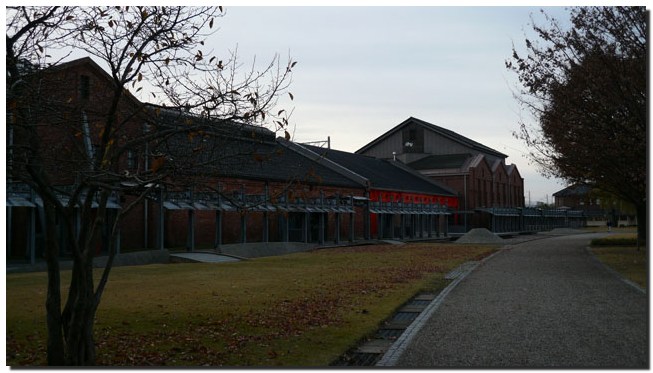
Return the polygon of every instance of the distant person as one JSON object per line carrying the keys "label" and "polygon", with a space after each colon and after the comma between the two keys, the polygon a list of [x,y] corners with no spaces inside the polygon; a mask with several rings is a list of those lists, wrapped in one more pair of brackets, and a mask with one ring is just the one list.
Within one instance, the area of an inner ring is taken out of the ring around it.
{"label": "distant person", "polygon": [[608,232],[611,232],[611,228],[612,224],[610,220],[607,221]]}

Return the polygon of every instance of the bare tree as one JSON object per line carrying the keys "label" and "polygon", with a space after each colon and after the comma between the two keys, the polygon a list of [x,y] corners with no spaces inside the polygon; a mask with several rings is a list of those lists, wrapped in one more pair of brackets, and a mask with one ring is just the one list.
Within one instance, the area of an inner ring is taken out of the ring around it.
{"label": "bare tree", "polygon": [[[285,131],[289,121],[285,111],[273,111],[279,95],[286,93],[294,61],[283,64],[277,57],[261,71],[252,70],[241,75],[235,56],[224,62],[203,52],[205,38],[212,33],[215,20],[223,15],[221,7],[100,7],[72,8],[14,7],[7,11],[7,105],[11,118],[9,126],[16,140],[9,147],[12,180],[28,183],[43,201],[45,228],[45,255],[48,266],[47,318],[48,334],[48,365],[94,365],[96,356],[92,325],[115,258],[115,243],[122,219],[154,189],[163,185],[174,187],[180,179],[187,183],[210,183],[211,172],[205,168],[225,155],[219,146],[200,146],[206,142],[224,137],[227,126],[258,128],[274,121],[276,129]],[[72,88],[58,61],[50,62],[43,52],[49,49],[82,50],[97,59],[108,69],[109,78],[100,88],[82,92]],[[62,250],[72,253],[73,269],[66,302],[62,305],[59,257]],[[100,280],[93,279],[93,260],[99,240],[111,250]],[[131,196],[109,219],[110,199],[117,194]],[[147,167],[131,167],[128,160],[135,155],[148,158]],[[143,91],[160,105],[143,104],[132,95]],[[54,228],[58,218],[69,247],[59,247],[62,231]],[[182,169],[189,178],[174,178]]]}

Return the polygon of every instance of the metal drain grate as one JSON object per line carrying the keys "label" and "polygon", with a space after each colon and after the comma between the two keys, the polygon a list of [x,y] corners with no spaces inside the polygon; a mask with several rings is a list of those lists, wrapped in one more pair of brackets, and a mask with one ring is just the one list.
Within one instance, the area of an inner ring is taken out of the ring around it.
{"label": "metal drain grate", "polygon": [[419,306],[427,306],[433,301],[431,300],[413,300],[409,302],[408,305]]}
{"label": "metal drain grate", "polygon": [[337,366],[373,366],[380,358],[383,354],[363,353],[353,353],[353,354],[342,360],[335,365]]}
{"label": "metal drain grate", "polygon": [[378,338],[390,340],[396,340],[402,334],[404,330],[402,329],[379,329],[375,335],[376,338]]}
{"label": "metal drain grate", "polygon": [[405,322],[414,320],[419,314],[418,313],[410,312],[398,312],[393,316],[392,321],[393,322]]}
{"label": "metal drain grate", "polygon": [[357,347],[351,349],[330,365],[335,367],[352,366],[368,367],[373,366],[377,363],[394,343],[399,339],[406,329],[435,298],[437,294],[425,293],[417,295],[412,299],[403,305],[391,318],[387,319],[380,328],[376,332],[372,338],[361,342]]}

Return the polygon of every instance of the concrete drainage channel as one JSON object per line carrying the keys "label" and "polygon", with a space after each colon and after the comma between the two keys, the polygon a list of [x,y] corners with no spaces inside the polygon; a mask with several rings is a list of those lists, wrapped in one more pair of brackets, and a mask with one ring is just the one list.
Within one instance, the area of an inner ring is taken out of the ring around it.
{"label": "concrete drainage channel", "polygon": [[445,275],[445,279],[453,281],[438,294],[430,293],[420,293],[400,307],[389,319],[385,321],[375,333],[357,346],[346,353],[330,366],[393,366],[392,362],[396,360],[406,346],[408,342],[421,325],[439,305],[446,295],[470,272],[481,262],[474,261],[465,263]]}
{"label": "concrete drainage channel", "polygon": [[414,297],[395,312],[395,314],[383,323],[380,328],[368,339],[364,341],[358,346],[348,352],[337,360],[332,366],[374,366],[377,362],[390,348],[395,342],[417,317],[435,298],[437,294],[427,293],[422,293]]}
{"label": "concrete drainage channel", "polygon": [[[479,265],[499,254],[505,249],[510,250],[513,246],[505,246],[493,254],[479,261],[471,261],[463,264],[446,274],[444,278],[453,281],[437,294],[424,293],[418,294],[396,311],[394,315],[383,323],[373,336],[368,338],[342,356],[330,366],[366,366],[393,367],[414,336],[440,305],[451,290]],[[535,235],[531,236],[519,236],[518,238],[502,241],[504,243],[509,243],[517,244],[528,241],[545,238],[548,236]]]}

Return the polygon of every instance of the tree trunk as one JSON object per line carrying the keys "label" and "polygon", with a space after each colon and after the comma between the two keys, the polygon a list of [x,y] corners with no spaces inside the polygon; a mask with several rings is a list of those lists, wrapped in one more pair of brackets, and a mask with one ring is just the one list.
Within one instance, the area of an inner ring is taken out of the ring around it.
{"label": "tree trunk", "polygon": [[75,258],[68,301],[62,315],[65,341],[65,364],[72,366],[90,366],[95,365],[96,358],[94,336],[94,324],[96,309],[93,280],[92,275],[92,259],[86,260],[79,258]]}
{"label": "tree trunk", "polygon": [[84,305],[78,305],[82,312],[69,320],[67,328],[66,349],[65,359],[66,365],[73,366],[91,366],[95,365],[96,356],[94,339],[93,335],[94,331],[93,327],[95,312]]}
{"label": "tree trunk", "polygon": [[62,331],[61,308],[61,287],[60,282],[59,249],[57,239],[55,223],[55,211],[54,206],[46,202],[44,208],[46,223],[46,229],[45,256],[47,263],[48,286],[47,290],[46,307],[48,337],[47,342],[47,362],[49,366],[61,366],[65,364],[65,354],[64,341]]}
{"label": "tree trunk", "polygon": [[[103,218],[105,209],[100,208],[95,214],[97,219],[82,218],[82,225],[77,233],[73,227],[74,214],[63,214],[61,218],[65,223],[70,240],[70,250],[73,254],[73,266],[67,300],[62,313],[61,304],[59,265],[59,248],[57,244],[57,232],[55,224],[55,207],[47,204],[48,251],[48,298],[46,303],[48,319],[48,365],[91,366],[96,364],[96,350],[94,338],[94,325],[96,313],[103,286],[96,291],[93,276],[93,259],[98,238],[96,233],[102,231],[104,222]],[[111,261],[107,265],[101,284],[106,284]],[[111,248],[115,240],[116,231],[115,226],[108,243]],[[90,211],[91,199],[85,202],[86,209]],[[100,201],[106,205],[106,196]]]}

